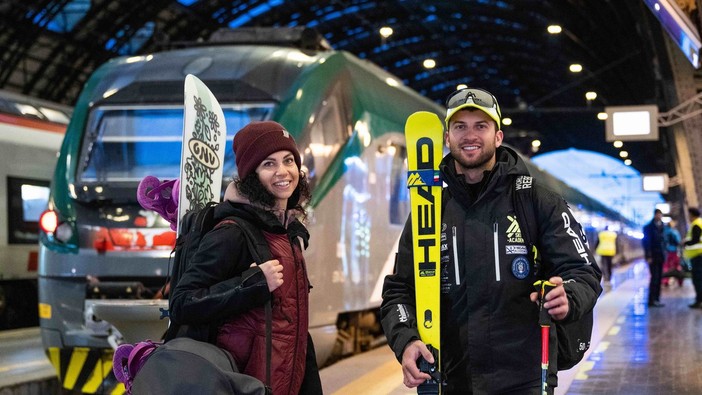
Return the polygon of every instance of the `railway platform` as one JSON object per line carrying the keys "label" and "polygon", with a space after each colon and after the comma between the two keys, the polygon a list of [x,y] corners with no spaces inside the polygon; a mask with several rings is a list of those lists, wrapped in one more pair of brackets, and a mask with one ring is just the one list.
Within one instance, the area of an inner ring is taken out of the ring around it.
{"label": "railway platform", "polygon": [[[665,307],[649,308],[646,304],[648,272],[645,262],[640,260],[616,270],[611,283],[605,284],[605,291],[596,305],[592,344],[583,361],[572,369],[559,373],[559,385],[555,394],[619,394],[623,395],[702,394],[702,310],[687,308],[695,295],[690,279],[685,279],[682,287],[675,285],[663,288],[661,300]],[[368,352],[342,360],[320,371],[325,395],[397,395],[416,394],[415,390],[408,389],[403,386],[400,366],[387,346],[381,346]],[[51,365],[43,352],[37,328],[0,332],[0,395],[59,393]]]}
{"label": "railway platform", "polygon": [[[702,394],[702,310],[688,308],[695,295],[690,279],[685,279],[682,287],[675,285],[663,288],[661,300],[665,307],[649,308],[646,303],[649,275],[646,262],[639,260],[631,264],[616,269],[611,283],[605,284],[605,290],[596,306],[591,347],[581,362],[570,370],[559,372],[559,385],[554,392],[558,395],[613,394],[622,395]],[[328,395],[353,395],[362,394],[395,395],[416,394],[416,390],[407,389],[402,383],[401,367],[388,347],[384,346],[339,362],[321,371],[324,393]]]}

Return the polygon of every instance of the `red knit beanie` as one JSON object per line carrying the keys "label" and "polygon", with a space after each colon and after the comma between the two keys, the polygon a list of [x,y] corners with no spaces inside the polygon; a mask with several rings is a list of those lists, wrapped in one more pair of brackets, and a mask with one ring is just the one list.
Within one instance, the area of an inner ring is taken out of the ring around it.
{"label": "red knit beanie", "polygon": [[282,125],[273,121],[252,121],[247,125],[235,134],[233,141],[233,147],[239,178],[244,179],[259,166],[260,163],[271,154],[283,150],[290,151],[294,156],[294,160],[300,170],[301,166],[301,159],[295,141]]}

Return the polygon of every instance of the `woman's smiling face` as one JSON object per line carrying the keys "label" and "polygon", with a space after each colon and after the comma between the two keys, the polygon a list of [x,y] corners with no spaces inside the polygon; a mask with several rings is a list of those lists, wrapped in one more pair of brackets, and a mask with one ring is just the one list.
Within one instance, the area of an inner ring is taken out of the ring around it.
{"label": "woman's smiling face", "polygon": [[276,203],[275,209],[286,209],[288,200],[295,190],[299,181],[300,173],[296,163],[294,155],[290,151],[282,150],[271,154],[262,161],[256,169],[260,183],[275,197]]}

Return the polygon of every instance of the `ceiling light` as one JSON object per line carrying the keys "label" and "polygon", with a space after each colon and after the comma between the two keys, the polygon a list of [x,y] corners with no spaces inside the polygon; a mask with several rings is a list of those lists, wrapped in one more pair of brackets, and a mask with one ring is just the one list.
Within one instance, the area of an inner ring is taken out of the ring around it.
{"label": "ceiling light", "polygon": [[601,112],[597,114],[597,118],[600,120],[606,120],[608,118],[608,114],[605,112]]}
{"label": "ceiling light", "polygon": [[456,86],[456,90],[459,90],[466,89],[469,87],[465,84],[460,84]]}
{"label": "ceiling light", "polygon": [[435,67],[436,65],[436,63],[434,59],[426,59],[425,61],[424,59],[423,66],[427,69],[431,69]]}
{"label": "ceiling light", "polygon": [[574,73],[578,73],[582,71],[583,69],[582,65],[576,63],[569,65],[569,70]]}
{"label": "ceiling light", "polygon": [[508,117],[506,117],[502,119],[502,124],[505,125],[511,125],[512,123],[512,119]]}
{"label": "ceiling light", "polygon": [[623,146],[623,142],[618,140],[613,142],[613,146],[616,148],[621,148]]}
{"label": "ceiling light", "polygon": [[619,156],[622,158],[627,158],[628,156],[628,151],[620,151]]}
{"label": "ceiling light", "polygon": [[560,25],[549,25],[547,28],[548,33],[553,34],[558,34],[562,32],[562,29]]}
{"label": "ceiling light", "polygon": [[597,93],[592,91],[590,91],[585,93],[585,98],[589,101],[595,100],[597,97]]}
{"label": "ceiling light", "polygon": [[382,37],[386,38],[392,35],[393,33],[393,29],[390,27],[384,26],[379,29],[379,32]]}
{"label": "ceiling light", "polygon": [[625,161],[624,159],[624,164],[628,166],[630,166],[632,164],[632,160],[630,159],[626,159]]}
{"label": "ceiling light", "polygon": [[537,148],[541,146],[541,141],[537,139],[536,139],[531,142],[532,147],[536,147]]}

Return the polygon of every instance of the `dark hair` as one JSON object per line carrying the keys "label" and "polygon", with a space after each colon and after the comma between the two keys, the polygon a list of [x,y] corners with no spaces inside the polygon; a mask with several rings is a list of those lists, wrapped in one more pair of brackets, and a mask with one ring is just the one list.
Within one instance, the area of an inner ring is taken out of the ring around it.
{"label": "dark hair", "polygon": [[654,215],[657,214],[662,214],[662,211],[659,209],[655,209],[654,211]]}
{"label": "dark hair", "polygon": [[[256,172],[250,172],[244,179],[236,178],[233,181],[234,185],[239,193],[253,203],[257,203],[272,209],[275,205],[275,197],[261,183]],[[295,209],[301,213],[301,220],[303,221],[307,218],[307,214],[303,206],[310,200],[311,194],[309,184],[305,173],[300,170],[300,175],[298,185],[288,200],[287,209]]]}
{"label": "dark hair", "polygon": [[694,207],[690,207],[689,209],[688,207],[688,213],[692,216],[699,217],[700,215],[700,210]]}

